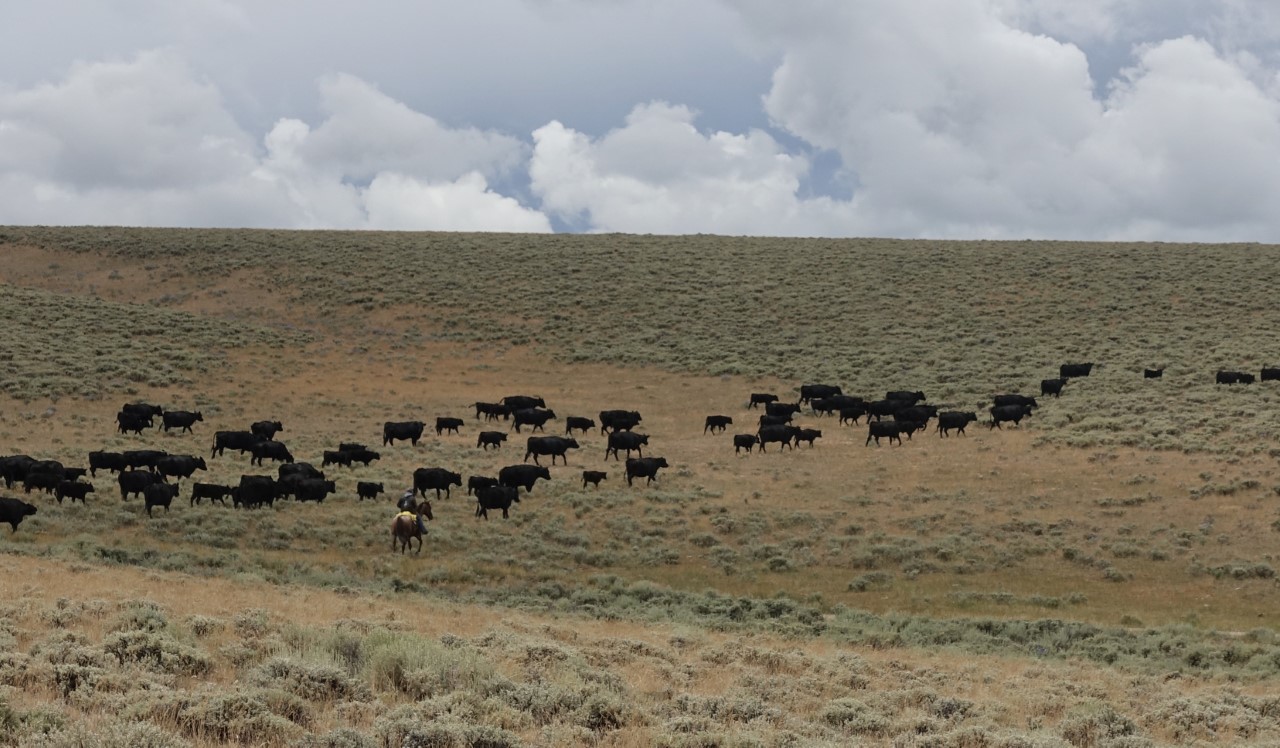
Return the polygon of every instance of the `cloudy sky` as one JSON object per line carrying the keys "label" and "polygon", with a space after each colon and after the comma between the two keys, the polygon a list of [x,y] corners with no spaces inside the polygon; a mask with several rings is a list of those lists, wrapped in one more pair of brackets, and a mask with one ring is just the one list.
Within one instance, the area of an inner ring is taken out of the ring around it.
{"label": "cloudy sky", "polygon": [[1280,242],[1280,3],[1255,0],[398,0],[22,0],[0,9],[0,223],[921,237],[1106,239]]}

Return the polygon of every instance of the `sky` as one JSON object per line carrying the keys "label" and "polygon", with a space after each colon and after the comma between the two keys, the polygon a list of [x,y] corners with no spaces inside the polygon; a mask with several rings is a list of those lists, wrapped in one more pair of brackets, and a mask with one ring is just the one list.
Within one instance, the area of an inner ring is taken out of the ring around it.
{"label": "sky", "polygon": [[1280,3],[1245,0],[547,0],[112,0],[14,0],[0,10],[0,224],[171,226],[853,237],[1280,242]]}

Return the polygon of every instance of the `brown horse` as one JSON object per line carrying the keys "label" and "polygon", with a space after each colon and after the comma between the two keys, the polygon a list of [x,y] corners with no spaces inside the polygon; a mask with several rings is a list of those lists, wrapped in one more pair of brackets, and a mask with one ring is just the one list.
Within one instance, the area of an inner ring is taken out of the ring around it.
{"label": "brown horse", "polygon": [[433,519],[430,502],[424,500],[417,506],[417,517],[412,517],[397,515],[393,520],[391,530],[393,551],[397,549],[398,542],[400,552],[404,553],[411,544],[411,540],[417,538],[418,546],[414,553],[420,553],[422,545],[422,539],[423,531],[419,529],[419,519],[425,516],[428,521]]}

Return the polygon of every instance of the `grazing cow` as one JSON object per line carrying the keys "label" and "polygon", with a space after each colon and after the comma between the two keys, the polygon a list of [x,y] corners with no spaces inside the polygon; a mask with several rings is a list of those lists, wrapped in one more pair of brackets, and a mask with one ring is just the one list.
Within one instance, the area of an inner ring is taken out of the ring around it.
{"label": "grazing cow", "polygon": [[1055,378],[1051,379],[1045,379],[1040,382],[1041,396],[1052,394],[1055,398],[1059,397],[1064,386],[1069,380],[1066,378]]}
{"label": "grazing cow", "polygon": [[242,454],[252,451],[253,447],[266,439],[250,431],[217,431],[215,436],[210,459],[216,456],[221,456],[227,448],[235,450]]}
{"label": "grazing cow", "polygon": [[876,421],[880,421],[885,417],[891,417],[904,408],[913,407],[909,400],[889,399],[884,400],[874,401],[867,403],[867,412],[869,419],[874,417]]}
{"label": "grazing cow", "polygon": [[476,491],[477,507],[475,517],[488,520],[488,509],[501,509],[503,519],[509,518],[509,510],[512,504],[519,502],[518,486],[495,485],[482,488]]}
{"label": "grazing cow", "polygon": [[856,425],[861,417],[867,414],[866,404],[841,408],[839,412],[840,416],[840,425],[844,425],[849,422],[851,422]]}
{"label": "grazing cow", "polygon": [[733,441],[735,448],[735,454],[739,454],[742,449],[745,449],[748,453],[752,452],[755,445],[759,443],[759,437],[755,434],[734,434]]}
{"label": "grazing cow", "polygon": [[294,458],[284,443],[276,441],[269,440],[256,443],[251,450],[251,464],[261,466],[264,459],[272,459],[273,461],[290,463],[294,462]]}
{"label": "grazing cow", "polygon": [[192,425],[197,422],[203,422],[202,412],[172,411],[168,411],[163,414],[162,418],[163,428],[167,432],[172,428],[179,428],[183,431],[192,432]]}
{"label": "grazing cow", "polygon": [[336,492],[336,481],[310,478],[306,478],[299,481],[295,487],[294,497],[300,502],[312,501],[320,503],[329,495]]}
{"label": "grazing cow", "polygon": [[800,387],[800,393],[799,404],[805,404],[810,402],[816,398],[824,398],[843,394],[842,390],[839,386],[819,384],[807,384]]}
{"label": "grazing cow", "polygon": [[37,513],[37,508],[33,505],[18,499],[10,498],[0,498],[0,522],[11,524],[11,533],[16,531],[17,527],[27,516],[31,516]]}
{"label": "grazing cow", "polygon": [[458,429],[464,425],[464,420],[460,418],[450,417],[437,417],[435,426],[437,435],[441,435],[446,429],[455,435],[459,433]]}
{"label": "grazing cow", "polygon": [[531,492],[533,486],[538,478],[550,480],[551,476],[548,468],[541,466],[530,466],[525,464],[503,467],[498,474],[499,484],[503,486],[524,486],[527,492]]}
{"label": "grazing cow", "polygon": [[1280,381],[1280,368],[1263,367],[1261,370],[1261,381]]}
{"label": "grazing cow", "polygon": [[58,484],[64,480],[61,473],[41,472],[30,472],[23,481],[24,489],[24,493],[30,494],[33,489],[41,490],[48,494],[52,495]]}
{"label": "grazing cow", "polygon": [[506,405],[499,403],[476,402],[474,404],[477,419],[484,415],[486,421],[496,420],[500,418],[506,419],[510,415],[510,410]]}
{"label": "grazing cow", "polygon": [[891,415],[895,421],[910,421],[924,423],[937,416],[938,410],[937,406],[921,405],[915,405],[899,409]]}
{"label": "grazing cow", "polygon": [[1068,379],[1078,377],[1085,377],[1089,376],[1094,365],[1091,361],[1090,363],[1074,364],[1062,364],[1060,367],[1060,378]]}
{"label": "grazing cow", "polygon": [[774,402],[766,404],[765,409],[767,415],[774,416],[791,416],[800,412],[802,407],[800,403],[794,403]]}
{"label": "grazing cow", "polygon": [[285,463],[278,466],[277,470],[278,478],[281,480],[291,476],[298,476],[304,479],[326,479],[323,471],[317,469],[311,464],[307,462],[297,462],[293,463]]}
{"label": "grazing cow", "polygon": [[614,410],[608,410],[599,412],[600,428],[600,434],[619,431],[632,431],[642,420],[640,413],[636,411]]}
{"label": "grazing cow", "polygon": [[806,428],[800,428],[794,436],[794,443],[797,448],[801,441],[807,441],[810,447],[814,447],[814,440],[822,436],[821,430]]}
{"label": "grazing cow", "polygon": [[472,475],[468,477],[467,490],[468,495],[474,495],[475,491],[481,488],[490,486],[499,485],[498,479],[493,477]]}
{"label": "grazing cow", "polygon": [[780,399],[778,395],[769,393],[751,393],[748,408],[754,408],[759,404],[767,404],[772,402],[776,402]]}
{"label": "grazing cow", "polygon": [[142,468],[146,468],[154,472],[158,469],[158,463],[169,454],[161,450],[132,450],[123,452],[123,460],[126,467],[135,469]]}
{"label": "grazing cow", "polygon": [[74,481],[83,478],[87,475],[87,469],[83,468],[74,468],[68,467],[63,469],[62,474],[65,480]]}
{"label": "grazing cow", "polygon": [[914,405],[927,399],[925,395],[922,391],[890,391],[886,393],[885,400],[905,401],[910,405]]}
{"label": "grazing cow", "polygon": [[419,492],[426,499],[426,491],[434,489],[438,500],[442,489],[445,493],[445,498],[449,498],[451,486],[462,486],[462,478],[460,474],[441,468],[419,468],[413,472],[413,484],[415,494]]}
{"label": "grazing cow", "polygon": [[520,395],[504,397],[501,402],[508,410],[512,414],[519,410],[533,409],[538,408],[546,408],[546,404],[543,398],[539,397]]}
{"label": "grazing cow", "polygon": [[965,428],[968,423],[977,421],[977,414],[972,412],[946,411],[939,414],[937,431],[943,436],[948,436],[950,430],[958,430],[959,434],[965,435]]}
{"label": "grazing cow", "polygon": [[629,459],[631,450],[636,450],[639,456],[643,457],[642,447],[648,444],[649,435],[627,431],[625,432],[613,432],[608,437],[605,459],[612,453],[616,462],[619,458],[619,450],[625,450]]}
{"label": "grazing cow", "polygon": [[127,500],[130,495],[140,495],[149,486],[163,480],[160,476],[148,470],[125,470],[120,473],[117,480],[120,488],[122,500]]}
{"label": "grazing cow", "polygon": [[1252,384],[1255,380],[1254,375],[1248,373],[1233,371],[1219,370],[1216,374],[1216,383],[1221,384]]}
{"label": "grazing cow", "polygon": [[489,446],[493,446],[500,449],[501,444],[506,441],[507,435],[501,432],[485,431],[479,434],[477,442],[477,447],[482,447],[486,452]]}
{"label": "grazing cow", "polygon": [[126,404],[122,407],[120,412],[151,418],[162,417],[165,411],[162,406],[140,402]]}
{"label": "grazing cow", "polygon": [[174,455],[169,455],[162,458],[157,462],[156,471],[162,476],[189,479],[196,470],[207,470],[206,462],[203,457]]}
{"label": "grazing cow", "polygon": [[[1150,369],[1144,368],[1143,375],[1145,379],[1149,379],[1162,378],[1164,368],[1156,369]],[[1268,370],[1264,368],[1263,371],[1263,380],[1267,379],[1266,375]],[[1273,370],[1278,375],[1273,378],[1280,379],[1280,370]]]}
{"label": "grazing cow", "polygon": [[77,499],[84,503],[88,492],[95,492],[94,486],[89,483],[75,481],[63,480],[55,487],[54,495],[60,505],[64,498],[70,498],[73,502]]}
{"label": "grazing cow", "polygon": [[521,425],[533,425],[533,431],[544,430],[543,427],[547,421],[557,417],[553,410],[540,409],[536,408],[531,408],[513,411],[512,418],[513,425],[512,427],[517,433],[521,433]]}
{"label": "grazing cow", "polygon": [[1034,397],[1025,396],[1018,394],[995,395],[993,401],[993,405],[998,407],[1012,405],[1021,405],[1030,408],[1037,408],[1038,404]]}
{"label": "grazing cow", "polygon": [[789,413],[784,415],[772,415],[764,414],[759,416],[758,421],[758,428],[762,428],[768,426],[785,425],[791,423],[792,418],[792,414]]}
{"label": "grazing cow", "polygon": [[594,420],[587,417],[582,417],[570,416],[566,418],[566,434],[570,434],[575,430],[581,430],[584,434],[596,428],[596,424]]}
{"label": "grazing cow", "polygon": [[527,462],[528,458],[532,455],[536,464],[540,464],[537,459],[541,455],[550,455],[555,465],[555,459],[558,455],[567,466],[567,450],[580,448],[578,442],[573,438],[554,436],[535,437],[531,436],[527,440],[527,450],[523,460]]}
{"label": "grazing cow", "polygon": [[589,483],[598,489],[599,483],[607,478],[607,472],[603,471],[587,470],[582,471],[583,483],[583,490]]}
{"label": "grazing cow", "polygon": [[633,478],[642,477],[647,479],[646,486],[656,480],[657,472],[660,468],[670,467],[664,457],[649,457],[647,458],[628,458],[625,464],[627,484],[631,487]]}
{"label": "grazing cow", "polygon": [[758,432],[758,439],[761,452],[766,452],[766,444],[773,442],[777,442],[786,447],[793,448],[792,442],[800,431],[798,427],[786,425],[761,426]]}
{"label": "grazing cow", "polygon": [[36,463],[35,459],[26,455],[12,455],[0,459],[0,474],[3,478],[7,488],[12,489],[14,483],[24,481],[32,465]]}
{"label": "grazing cow", "polygon": [[168,484],[161,480],[146,487],[143,492],[143,496],[145,507],[148,517],[152,517],[152,508],[158,506],[163,507],[167,514],[172,501],[178,494],[179,488],[177,484]]}
{"label": "grazing cow", "polygon": [[886,422],[878,421],[869,421],[869,433],[865,444],[869,446],[874,438],[876,446],[880,446],[880,437],[887,437],[891,444],[896,440],[900,446],[902,442],[900,431],[905,424],[901,422],[893,421]]}
{"label": "grazing cow", "polygon": [[285,430],[281,421],[268,421],[265,420],[252,423],[249,431],[253,434],[264,440],[273,440],[276,434],[281,431]]}
{"label": "grazing cow", "polygon": [[326,467],[330,465],[338,465],[350,468],[352,464],[351,452],[342,451],[324,450],[322,453],[322,467]]}
{"label": "grazing cow", "polygon": [[273,506],[278,493],[279,488],[276,480],[269,476],[255,475],[242,475],[238,486],[231,491],[233,507],[255,508],[264,505]]}
{"label": "grazing cow", "polygon": [[196,482],[192,486],[192,490],[190,498],[190,505],[195,506],[203,499],[209,499],[211,503],[216,501],[225,506],[225,500],[231,493],[231,487],[225,485]]}
{"label": "grazing cow", "polygon": [[373,461],[380,460],[380,453],[366,448],[357,448],[355,449],[340,450],[347,454],[352,462],[358,462],[367,467]]}
{"label": "grazing cow", "polygon": [[117,473],[126,468],[122,453],[99,451],[93,451],[88,454],[90,475],[96,478],[96,469],[102,469],[112,471]]}
{"label": "grazing cow", "polygon": [[357,481],[357,493],[359,500],[370,499],[375,501],[379,494],[384,492],[384,487],[382,482],[377,483],[362,481]]}
{"label": "grazing cow", "polygon": [[117,414],[118,432],[122,434],[129,433],[133,433],[140,436],[144,430],[152,426],[154,421],[149,417],[126,413],[121,413]]}
{"label": "grazing cow", "polygon": [[1031,407],[1026,405],[1018,405],[1013,405],[993,406],[989,409],[992,416],[992,420],[989,428],[1002,428],[1001,423],[1006,422],[1012,422],[1016,425],[1020,425],[1020,421],[1031,414]]}
{"label": "grazing cow", "polygon": [[417,445],[425,427],[425,423],[420,421],[409,421],[405,422],[384,422],[383,445],[394,445],[395,440],[409,440],[413,446]]}
{"label": "grazing cow", "polygon": [[732,424],[733,420],[730,416],[718,415],[710,415],[705,418],[704,433],[705,435],[709,430],[711,433],[722,432],[726,430],[727,426]]}

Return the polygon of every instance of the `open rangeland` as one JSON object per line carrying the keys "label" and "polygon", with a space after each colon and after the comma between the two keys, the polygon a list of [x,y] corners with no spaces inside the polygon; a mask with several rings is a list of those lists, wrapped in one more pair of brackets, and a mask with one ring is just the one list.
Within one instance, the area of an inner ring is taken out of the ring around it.
{"label": "open rangeland", "polygon": [[[87,452],[153,449],[206,459],[166,512],[121,497],[114,473],[99,471],[85,504],[7,489],[39,510],[0,540],[8,571],[0,582],[0,745],[693,745],[1109,746],[1280,743],[1275,545],[1280,538],[1280,382],[1216,385],[1217,369],[1258,372],[1280,360],[1271,276],[1280,247],[784,240],[666,237],[11,228],[1,229],[0,453],[87,467]],[[475,403],[538,395],[555,414],[544,434],[563,435],[567,418],[613,409],[640,411],[647,455],[667,459],[651,486],[605,455],[606,436],[591,428],[509,512],[477,520],[466,481],[522,462],[531,428],[476,418]],[[813,444],[735,454],[733,435],[755,432],[761,410],[746,407],[753,391],[793,401],[808,382],[832,382],[868,399],[919,389],[941,409],[977,412],[965,435],[939,436],[935,423],[899,444],[867,445],[867,417],[851,426],[803,407],[797,424],[823,431]],[[233,450],[211,457],[214,433],[280,420],[279,442],[314,466],[342,442],[365,443],[379,459],[323,468],[337,491],[322,502],[282,501],[254,511],[189,499],[193,481],[236,485],[242,474],[276,475]],[[394,553],[389,532],[395,502],[423,466],[458,472],[462,483],[437,500],[421,555]],[[191,429],[118,434],[116,411],[135,400],[203,414]],[[1021,425],[990,429],[988,408],[998,393],[1037,395],[1038,406]],[[1063,363],[1093,361],[1095,370],[1048,397],[1039,388]],[[421,441],[382,444],[387,421],[424,421]],[[358,480],[384,484],[375,501],[357,500]],[[509,434],[497,450],[476,447],[486,429]],[[703,433],[711,414],[733,417],[725,433]],[[459,433],[436,433],[436,417],[463,418]],[[582,470],[605,470],[600,487],[583,487]]]}

